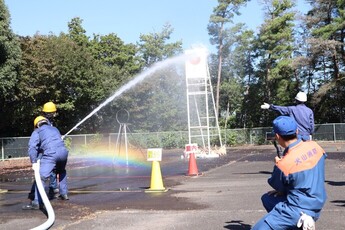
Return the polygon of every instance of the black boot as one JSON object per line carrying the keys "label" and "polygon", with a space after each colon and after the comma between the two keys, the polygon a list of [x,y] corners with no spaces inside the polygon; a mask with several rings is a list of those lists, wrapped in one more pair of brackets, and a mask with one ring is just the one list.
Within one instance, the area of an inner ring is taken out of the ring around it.
{"label": "black boot", "polygon": [[34,200],[35,196],[35,192],[33,191],[34,192],[30,192],[28,195],[28,200],[29,198],[32,202]]}
{"label": "black boot", "polygon": [[58,198],[59,196],[59,189],[55,189],[49,188],[48,198],[51,200],[52,199]]}
{"label": "black boot", "polygon": [[61,200],[69,200],[69,198],[67,194],[63,195],[59,195],[58,199],[59,198]]}

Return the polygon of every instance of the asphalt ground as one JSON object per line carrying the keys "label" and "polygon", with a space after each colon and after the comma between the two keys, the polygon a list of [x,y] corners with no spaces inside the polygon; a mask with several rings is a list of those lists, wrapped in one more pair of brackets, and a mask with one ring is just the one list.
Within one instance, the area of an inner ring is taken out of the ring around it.
{"label": "asphalt ground", "polygon": [[[218,158],[196,160],[200,176],[186,176],[189,162],[180,158],[183,150],[172,150],[163,152],[163,159],[161,163],[162,179],[167,192],[149,193],[145,192],[150,185],[150,167],[113,167],[102,164],[101,170],[95,162],[78,159],[69,159],[69,183],[71,192],[69,201],[51,200],[56,218],[54,223],[50,229],[122,229],[126,230],[143,229],[199,229],[203,230],[224,229],[249,229],[266,213],[260,201],[261,195],[271,189],[266,182],[272,170],[275,153],[274,145],[259,146],[233,147],[227,149],[227,154]],[[30,168],[20,167],[12,167],[12,171],[2,170],[0,189],[5,189],[9,192],[0,193],[0,229],[31,229],[45,222],[47,218],[43,211],[33,211],[21,210],[21,206],[27,202],[26,196],[30,183]],[[316,225],[317,229],[345,229],[345,143],[319,143],[329,153],[326,162],[326,187],[328,195],[327,202]],[[114,178],[111,174],[124,175]]]}

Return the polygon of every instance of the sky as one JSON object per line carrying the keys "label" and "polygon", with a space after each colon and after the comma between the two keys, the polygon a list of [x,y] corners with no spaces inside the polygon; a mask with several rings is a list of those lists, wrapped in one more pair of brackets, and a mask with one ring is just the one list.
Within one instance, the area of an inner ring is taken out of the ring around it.
{"label": "sky", "polygon": [[[188,49],[195,45],[202,45],[209,49],[214,49],[209,42],[207,27],[209,22],[209,18],[217,4],[217,0],[48,0],[4,0],[10,13],[11,19],[11,27],[14,33],[23,36],[31,36],[37,33],[44,35],[51,33],[57,35],[61,32],[67,33],[68,29],[68,23],[73,17],[80,17],[83,21],[82,25],[88,36],[92,37],[93,34],[105,35],[114,33],[126,43],[135,43],[140,41],[140,34],[146,34],[150,33],[161,32],[163,27],[166,23],[170,24],[174,30],[168,42],[182,41],[184,49]],[[256,30],[263,20],[262,5],[258,4],[258,0],[253,0],[246,5],[241,11],[243,15],[235,18],[235,22],[242,22],[247,24],[248,28]]]}

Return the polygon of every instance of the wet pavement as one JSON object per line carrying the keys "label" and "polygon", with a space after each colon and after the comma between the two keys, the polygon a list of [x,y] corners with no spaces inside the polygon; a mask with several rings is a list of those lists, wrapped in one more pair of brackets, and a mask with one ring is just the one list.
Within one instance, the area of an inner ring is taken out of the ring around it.
{"label": "wet pavement", "polygon": [[[68,167],[70,194],[70,201],[51,200],[56,217],[55,223],[50,229],[202,229],[248,229],[265,214],[260,199],[261,195],[270,189],[266,182],[273,167],[273,162],[275,151],[273,146],[247,146],[227,148],[227,154],[218,158],[196,159],[199,172],[203,174],[195,177],[187,176],[188,168],[188,160],[181,159],[184,150],[169,150],[163,151],[163,158],[160,164],[164,186],[170,190],[166,192],[150,193],[145,192],[150,185],[151,177],[151,164],[142,159],[136,163],[121,164],[111,161],[103,161],[93,158],[70,157]],[[45,222],[47,218],[42,211],[32,211],[22,210],[21,205],[28,203],[27,194],[31,184],[33,173],[29,166],[22,166],[2,169],[0,176],[0,189],[7,189],[7,193],[0,193],[0,229],[31,229]],[[328,201],[317,224],[318,229],[345,229],[345,200],[344,196],[345,176],[345,143],[320,143],[328,153],[328,159],[326,163],[326,183],[328,194]]]}

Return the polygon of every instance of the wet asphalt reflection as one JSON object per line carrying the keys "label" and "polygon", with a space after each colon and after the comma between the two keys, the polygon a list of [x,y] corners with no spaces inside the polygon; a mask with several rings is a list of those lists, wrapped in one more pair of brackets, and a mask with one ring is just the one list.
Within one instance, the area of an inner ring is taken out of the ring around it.
{"label": "wet asphalt reflection", "polygon": [[[186,174],[188,173],[189,159],[180,159],[183,154],[183,149],[174,150],[164,151],[161,163],[160,161],[161,179],[168,191],[155,193],[150,193],[144,192],[149,188],[152,177],[151,172],[151,162],[147,162],[146,159],[138,159],[134,162],[130,162],[127,164],[101,160],[93,158],[70,157],[68,163],[67,171],[68,175],[69,195],[70,201],[51,200],[52,205],[57,215],[71,218],[83,216],[98,210],[131,209],[152,210],[174,210],[201,209],[205,207],[171,195],[177,192],[172,188],[182,181],[190,179]],[[0,189],[4,192],[0,192],[0,222],[8,219],[12,219],[16,216],[27,216],[29,211],[21,210],[22,205],[30,202],[27,198],[33,179],[33,172],[29,166],[25,169],[21,170],[16,170],[11,173],[1,174],[0,179]],[[233,161],[273,161],[275,154],[274,146],[264,149],[252,149],[248,150],[241,148],[233,148],[225,155],[218,158],[196,158],[199,173],[205,173],[209,170],[229,163]],[[30,212],[30,215],[37,216],[41,216],[42,212]],[[329,157],[340,157],[340,155],[333,154],[329,154]],[[271,167],[267,172],[271,172]]]}

